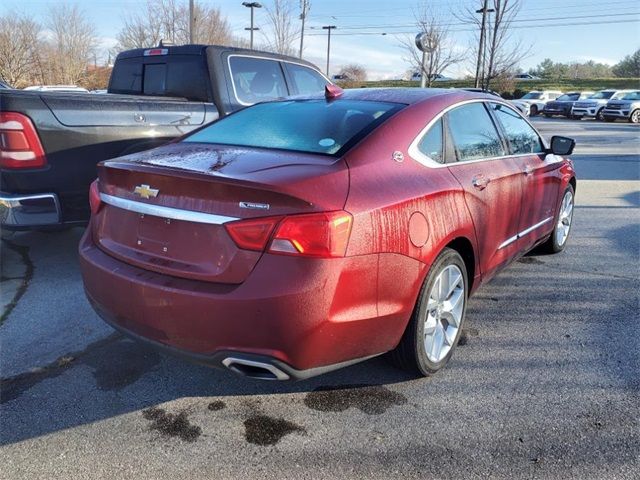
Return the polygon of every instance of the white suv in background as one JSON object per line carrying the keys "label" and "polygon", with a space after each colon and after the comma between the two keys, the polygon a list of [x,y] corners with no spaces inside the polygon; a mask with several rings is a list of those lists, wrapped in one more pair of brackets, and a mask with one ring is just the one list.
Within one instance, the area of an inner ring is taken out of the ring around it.
{"label": "white suv in background", "polygon": [[633,90],[625,90],[608,89],[604,90],[600,90],[586,99],[574,103],[572,110],[572,119],[593,118],[602,121],[604,120],[603,111],[607,103],[611,100],[619,100],[627,94],[633,92]]}
{"label": "white suv in background", "polygon": [[523,114],[530,116],[535,116],[543,110],[547,102],[556,99],[563,94],[563,92],[554,90],[545,90],[541,91],[532,91],[528,93],[521,98],[512,102]]}

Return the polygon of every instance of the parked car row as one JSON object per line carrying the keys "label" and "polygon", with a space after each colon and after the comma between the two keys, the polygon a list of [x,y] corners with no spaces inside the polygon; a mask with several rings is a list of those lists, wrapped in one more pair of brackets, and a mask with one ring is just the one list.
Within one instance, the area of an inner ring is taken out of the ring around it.
{"label": "parked car row", "polygon": [[563,93],[556,90],[532,91],[512,103],[525,115],[530,116],[541,114],[547,117],[559,116],[579,120],[583,118],[593,118],[598,120],[611,122],[620,119],[626,120],[632,123],[640,123],[640,90],[612,89],[607,89],[596,92],[588,91],[580,91]]}

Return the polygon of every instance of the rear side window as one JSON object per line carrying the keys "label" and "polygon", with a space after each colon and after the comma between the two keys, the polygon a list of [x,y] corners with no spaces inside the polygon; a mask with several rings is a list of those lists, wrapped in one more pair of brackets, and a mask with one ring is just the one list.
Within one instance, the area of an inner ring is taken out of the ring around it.
{"label": "rear side window", "polygon": [[271,102],[262,103],[246,108],[219,120],[185,138],[183,142],[193,142],[288,150],[333,155],[340,155],[393,114],[405,105],[394,103],[345,100],[328,103],[325,99]]}
{"label": "rear side window", "polygon": [[300,94],[310,94],[322,92],[327,82],[325,78],[317,72],[309,68],[303,66],[290,63],[285,63],[286,67],[293,82],[297,93]]}
{"label": "rear side window", "polygon": [[442,119],[439,119],[435,124],[430,127],[428,131],[423,137],[418,144],[419,151],[434,161],[440,163],[444,163],[443,144],[443,132]]}
{"label": "rear side window", "polygon": [[448,113],[448,123],[451,135],[456,152],[458,161],[467,161],[479,159],[504,156],[506,154],[499,135],[488,112],[482,103],[478,102],[456,107]]}
{"label": "rear side window", "polygon": [[522,116],[512,109],[502,104],[491,103],[490,107],[495,114],[496,118],[503,128],[513,154],[543,153],[544,149],[542,142],[536,131],[522,118]]}
{"label": "rear side window", "polygon": [[248,104],[252,104],[263,101],[286,97],[288,93],[283,73],[279,62],[274,60],[236,56],[229,56],[229,62],[234,90],[237,98],[241,103]]}

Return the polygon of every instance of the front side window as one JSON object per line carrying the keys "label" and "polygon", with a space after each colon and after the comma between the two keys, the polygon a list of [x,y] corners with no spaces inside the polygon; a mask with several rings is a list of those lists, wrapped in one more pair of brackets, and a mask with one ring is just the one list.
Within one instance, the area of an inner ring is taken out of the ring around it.
{"label": "front side window", "polygon": [[268,59],[232,56],[229,60],[233,85],[238,100],[245,104],[253,104],[258,102],[271,100],[284,97],[288,95],[287,89],[283,73],[279,62]]}
{"label": "front side window", "polygon": [[297,94],[310,94],[323,92],[327,81],[317,72],[309,68],[303,66],[290,63],[286,63],[286,67],[296,88]]}
{"label": "front side window", "polygon": [[458,161],[467,161],[485,158],[500,157],[506,154],[499,135],[488,112],[482,103],[477,102],[458,107],[448,112],[448,122],[452,140],[457,154]]}
{"label": "front side window", "polygon": [[333,155],[340,155],[351,145],[385,121],[388,117],[402,108],[403,104],[383,102],[344,100],[329,102],[323,100],[307,100],[268,102],[255,105],[223,118],[196,132],[183,139],[184,142],[223,144],[237,146],[288,150]]}
{"label": "front side window", "polygon": [[504,131],[511,148],[513,154],[535,154],[544,152],[544,148],[539,136],[536,132],[522,117],[522,116],[512,109],[502,104],[495,103],[491,103],[490,107]]}
{"label": "front side window", "polygon": [[426,134],[422,138],[418,144],[418,148],[421,153],[430,158],[430,159],[439,163],[444,163],[443,146],[443,134],[442,119],[439,119],[435,124],[431,126]]}

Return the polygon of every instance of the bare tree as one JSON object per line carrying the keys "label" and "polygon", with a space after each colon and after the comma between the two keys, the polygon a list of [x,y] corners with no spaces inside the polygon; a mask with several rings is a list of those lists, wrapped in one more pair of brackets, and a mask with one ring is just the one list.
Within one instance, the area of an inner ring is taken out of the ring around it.
{"label": "bare tree", "polygon": [[87,66],[94,57],[95,50],[98,42],[94,26],[88,21],[84,12],[77,5],[57,4],[50,7],[46,26],[50,30],[51,38],[48,42],[47,63],[51,69],[47,77],[55,83],[76,84],[86,75]]}
{"label": "bare tree", "polygon": [[16,88],[27,86],[32,83],[38,72],[38,47],[40,42],[41,26],[32,19],[10,12],[0,18],[0,77]]}
{"label": "bare tree", "polygon": [[[481,84],[485,89],[489,89],[491,82],[496,78],[510,75],[515,71],[522,60],[529,56],[532,47],[524,45],[522,41],[513,37],[512,32],[512,26],[522,6],[522,0],[490,0],[488,6],[496,12],[488,13],[486,30],[485,47],[481,57]],[[481,25],[480,17],[476,13],[477,1],[469,5],[458,18],[465,22],[476,26],[479,32]],[[473,48],[477,52],[477,45],[477,41]]]}
{"label": "bare tree", "polygon": [[270,34],[265,34],[269,49],[277,53],[287,55],[293,55],[295,51],[292,43],[299,37],[299,28],[293,24],[293,13],[294,9],[291,0],[273,0],[273,4],[271,7],[265,6],[265,8],[270,26]]}
{"label": "bare tree", "polygon": [[[147,0],[144,10],[139,13],[127,15],[122,19],[124,24],[117,36],[118,43],[116,47],[118,51],[134,48],[143,48],[157,46],[161,40],[177,44],[189,44],[189,10],[187,2],[178,2],[174,0],[163,0],[157,1]],[[194,39],[195,43],[212,44],[228,44],[233,43],[230,25],[219,8],[205,5],[201,2],[195,2],[194,8],[195,24]]]}
{"label": "bare tree", "polygon": [[366,81],[367,77],[367,73],[365,68],[361,65],[357,64],[349,64],[341,67],[339,71],[339,75],[344,75],[347,80],[359,82]]}
{"label": "bare tree", "polygon": [[433,14],[424,9],[415,15],[415,21],[416,33],[425,33],[430,40],[430,50],[425,52],[423,64],[423,52],[418,49],[412,36],[399,39],[400,47],[408,54],[404,59],[409,62],[414,70],[419,72],[426,80],[426,86],[430,87],[435,79],[448,68],[462,61],[464,56],[455,50],[451,41],[449,29]]}

